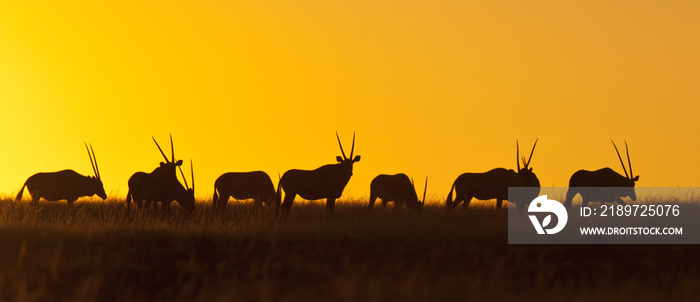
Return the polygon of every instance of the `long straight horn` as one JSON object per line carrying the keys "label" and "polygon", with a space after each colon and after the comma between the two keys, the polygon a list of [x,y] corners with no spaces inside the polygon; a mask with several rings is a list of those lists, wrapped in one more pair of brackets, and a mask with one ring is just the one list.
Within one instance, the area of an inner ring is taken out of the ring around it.
{"label": "long straight horn", "polygon": [[170,134],[171,151],[171,162],[175,162],[174,149],[173,141],[172,136],[172,134]]}
{"label": "long straight horn", "polygon": [[427,190],[428,178],[426,175],[426,179],[425,184],[423,197],[422,202],[424,205],[426,196]]}
{"label": "long straight horn", "polygon": [[337,132],[336,130],[336,135],[340,148],[344,160],[347,160],[347,158],[344,152],[341,141],[340,140]]}
{"label": "long straight horn", "polygon": [[191,174],[192,188],[193,193],[195,190],[195,183],[194,176],[193,165],[192,160],[190,160],[191,164]]}
{"label": "long straight horn", "polygon": [[528,168],[533,154],[537,143],[538,141],[538,139],[536,139],[536,140],[531,151],[531,153],[527,162],[525,165],[525,168]]}
{"label": "long straight horn", "polygon": [[91,165],[93,169],[93,173],[95,173],[96,178],[98,175],[96,170],[95,165],[93,161],[93,158],[88,147],[87,143],[85,141],[85,146],[86,148],[90,159]]}
{"label": "long straight horn", "polygon": [[518,171],[520,171],[521,170],[520,165],[519,147],[519,144],[517,138],[516,141],[516,162]]}
{"label": "long straight horn", "polygon": [[153,136],[152,137],[152,138],[154,142],[157,146],[164,158],[166,163],[169,163],[169,161],[167,157],[157,142]]}
{"label": "long straight horn", "polygon": [[355,132],[353,132],[353,138],[351,150],[350,157],[350,158],[348,159],[353,160],[354,147],[355,143]]}
{"label": "long straight horn", "polygon": [[102,177],[101,176],[99,170],[98,164],[96,158],[95,153],[91,144],[90,145],[90,151],[92,152],[92,156],[94,160],[94,167],[96,175],[96,176],[98,179]]}
{"label": "long straight horn", "polygon": [[619,153],[619,151],[614,142],[611,138],[611,142],[612,142],[617,153],[617,155],[623,168],[623,172],[624,171],[627,178],[630,178],[627,172],[621,157]]}
{"label": "long straight horn", "polygon": [[634,178],[634,175],[632,171],[631,162],[629,154],[628,147],[626,142],[625,140],[626,154],[627,152],[628,165],[630,172],[629,170],[630,175],[629,177],[630,179]]}
{"label": "long straight horn", "polygon": [[186,189],[189,189],[188,183],[187,182],[183,171],[181,167],[182,166],[178,166],[179,170],[181,173],[181,175],[185,184]]}

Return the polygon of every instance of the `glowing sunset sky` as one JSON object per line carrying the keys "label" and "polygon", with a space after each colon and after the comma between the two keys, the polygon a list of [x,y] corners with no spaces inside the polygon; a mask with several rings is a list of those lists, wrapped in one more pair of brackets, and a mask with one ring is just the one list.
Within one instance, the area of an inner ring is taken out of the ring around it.
{"label": "glowing sunset sky", "polygon": [[368,196],[370,180],[378,174],[402,172],[421,180],[430,175],[429,195],[445,197],[453,180],[463,172],[482,172],[496,167],[515,168],[515,140],[520,139],[521,153],[528,153],[536,137],[540,139],[531,163],[543,186],[565,186],[575,170],[608,167],[623,173],[610,141],[629,142],[634,173],[641,175],[637,186],[699,186],[700,100],[700,3],[680,1],[306,1],[265,2],[247,1],[52,1],[45,2],[7,1],[0,3],[0,127],[4,139],[0,154],[0,192],[15,194],[30,174],[71,168],[82,174],[92,174],[83,141],[93,143],[106,189],[124,199],[129,176],[136,171],[151,171],[163,159],[150,139],[153,134],[163,146],[172,132],[178,158],[195,161],[198,196],[211,198],[214,180],[224,172],[264,170],[277,182],[277,173],[293,168],[310,169],[334,162],[339,152],[334,132],[338,131],[348,153],[353,131],[357,133],[355,154],[363,156],[345,192],[357,196]]}

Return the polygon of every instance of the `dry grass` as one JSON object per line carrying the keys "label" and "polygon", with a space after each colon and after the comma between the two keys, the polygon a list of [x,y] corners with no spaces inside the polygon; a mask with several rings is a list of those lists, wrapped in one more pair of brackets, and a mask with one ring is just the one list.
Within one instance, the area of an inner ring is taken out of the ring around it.
{"label": "dry grass", "polygon": [[6,198],[0,201],[0,301],[304,301],[308,300],[345,301],[495,300],[501,298],[559,300],[565,296],[581,301],[595,298],[628,299],[631,294],[636,300],[687,299],[700,296],[700,271],[689,262],[700,250],[694,246],[614,246],[507,246],[507,212],[496,212],[493,205],[449,212],[436,201],[419,214],[391,209],[367,211],[366,202],[347,200],[338,202],[334,216],[326,215],[324,202],[296,202],[288,219],[284,220],[273,215],[270,209],[254,210],[251,203],[230,203],[224,212],[215,212],[209,204],[199,203],[193,216],[177,206],[168,214],[150,211],[127,213],[122,201],[79,201],[70,209],[63,203],[42,202],[35,208],[26,202],[16,203]]}

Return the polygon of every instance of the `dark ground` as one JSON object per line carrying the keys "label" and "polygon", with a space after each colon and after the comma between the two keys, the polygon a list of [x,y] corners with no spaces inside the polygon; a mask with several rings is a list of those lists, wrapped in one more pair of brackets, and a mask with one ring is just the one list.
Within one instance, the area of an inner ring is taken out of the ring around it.
{"label": "dark ground", "polygon": [[121,203],[79,203],[71,210],[65,204],[41,203],[37,208],[0,200],[0,301],[305,301],[409,301],[492,300],[510,298],[529,300],[696,300],[700,295],[699,247],[695,245],[507,245],[507,213],[489,208],[473,208],[449,212],[437,205],[427,208],[420,214],[378,209],[369,214],[363,205],[339,204],[333,217],[327,216],[322,203],[295,204],[290,218],[283,222],[266,210],[255,212],[247,205],[230,205],[225,213],[215,213],[205,204],[192,216],[174,206],[172,214],[147,212],[127,214]]}

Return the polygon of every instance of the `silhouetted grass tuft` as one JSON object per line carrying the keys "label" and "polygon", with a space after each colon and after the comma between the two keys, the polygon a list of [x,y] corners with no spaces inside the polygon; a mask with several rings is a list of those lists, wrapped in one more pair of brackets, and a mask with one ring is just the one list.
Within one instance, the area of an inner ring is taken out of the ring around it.
{"label": "silhouetted grass tuft", "polygon": [[65,202],[42,202],[33,208],[27,201],[17,203],[8,198],[0,201],[0,301],[226,301],[236,300],[257,301],[377,301],[416,300],[447,301],[513,299],[522,300],[571,298],[566,300],[615,299],[655,300],[660,299],[686,299],[700,295],[696,269],[686,262],[700,251],[697,246],[614,246],[547,246],[507,246],[507,211],[496,211],[494,201],[479,203],[465,210],[458,208],[448,212],[443,201],[431,200],[420,214],[392,207],[368,209],[366,200],[354,198],[337,201],[335,214],[327,214],[324,201],[296,201],[287,219],[274,215],[274,208],[254,209],[252,202],[231,201],[225,210],[212,209],[210,201],[199,201],[194,215],[173,204],[171,212],[127,210],[123,200],[80,200],[70,209]]}

